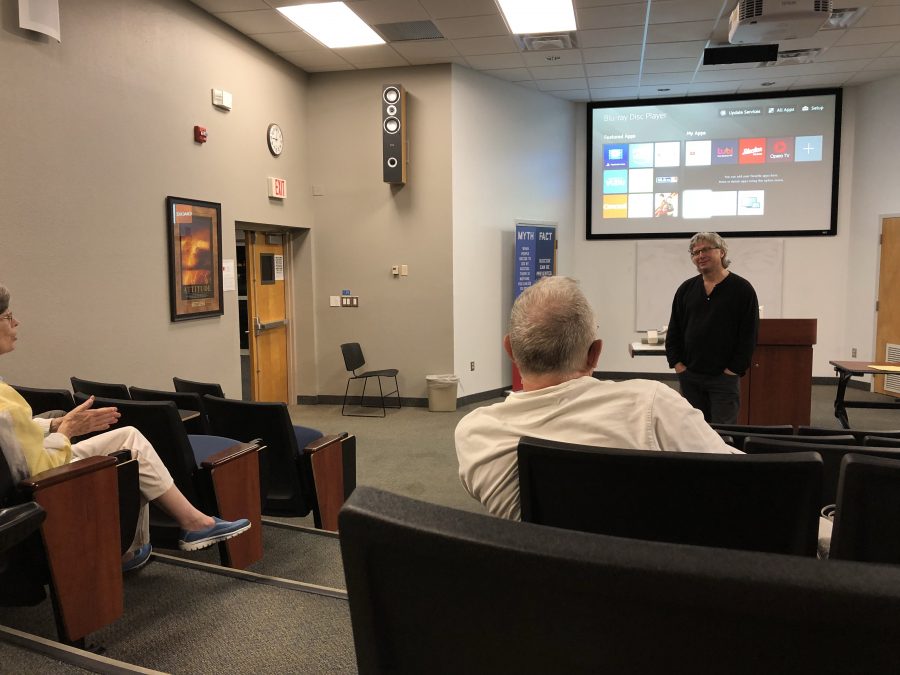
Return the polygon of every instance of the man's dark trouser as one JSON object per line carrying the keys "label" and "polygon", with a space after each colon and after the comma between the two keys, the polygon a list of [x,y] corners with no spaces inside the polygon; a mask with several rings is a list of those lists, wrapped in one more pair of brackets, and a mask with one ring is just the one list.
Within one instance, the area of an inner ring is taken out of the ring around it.
{"label": "man's dark trouser", "polygon": [[733,375],[722,374],[718,375],[705,375],[691,372],[687,370],[678,375],[681,393],[692,406],[702,411],[705,420],[709,423],[737,424],[740,405],[740,377]]}

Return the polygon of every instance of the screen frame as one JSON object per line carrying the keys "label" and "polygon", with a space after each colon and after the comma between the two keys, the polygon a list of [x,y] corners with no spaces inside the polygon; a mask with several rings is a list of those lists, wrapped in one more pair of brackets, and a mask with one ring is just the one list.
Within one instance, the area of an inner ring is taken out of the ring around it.
{"label": "screen frame", "polygon": [[592,186],[594,153],[593,142],[593,118],[595,110],[609,108],[655,106],[674,104],[707,103],[725,103],[766,99],[797,98],[828,95],[835,97],[833,161],[832,165],[831,208],[830,227],[826,230],[765,230],[729,231],[724,234],[730,238],[739,237],[788,237],[811,236],[836,236],[837,232],[842,114],[842,88],[820,88],[791,91],[757,92],[743,94],[672,97],[592,102],[587,105],[586,144],[586,193],[585,232],[587,240],[626,240],[686,238],[692,236],[697,230],[678,232],[650,232],[592,233]]}

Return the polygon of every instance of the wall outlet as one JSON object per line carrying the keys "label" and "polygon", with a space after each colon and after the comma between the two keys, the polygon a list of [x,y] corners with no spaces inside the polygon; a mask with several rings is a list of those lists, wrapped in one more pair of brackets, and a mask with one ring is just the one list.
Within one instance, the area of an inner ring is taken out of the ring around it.
{"label": "wall outlet", "polygon": [[476,362],[472,361],[470,363],[470,371],[475,371],[475,363]]}
{"label": "wall outlet", "polygon": [[857,356],[857,348],[853,347],[851,350],[851,356],[852,358],[856,358]]}

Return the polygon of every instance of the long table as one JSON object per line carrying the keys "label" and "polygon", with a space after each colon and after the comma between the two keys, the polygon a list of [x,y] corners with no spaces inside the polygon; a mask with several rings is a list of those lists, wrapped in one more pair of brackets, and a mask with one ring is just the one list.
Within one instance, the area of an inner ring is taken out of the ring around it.
{"label": "long table", "polygon": [[828,362],[834,367],[839,379],[834,406],[834,414],[844,428],[850,429],[846,408],[900,409],[900,400],[896,399],[892,402],[866,401],[846,401],[845,396],[848,383],[853,376],[870,374],[881,375],[889,374],[891,372],[877,368],[886,366],[895,367],[899,364],[892,363],[865,361],[838,361],[834,360]]}

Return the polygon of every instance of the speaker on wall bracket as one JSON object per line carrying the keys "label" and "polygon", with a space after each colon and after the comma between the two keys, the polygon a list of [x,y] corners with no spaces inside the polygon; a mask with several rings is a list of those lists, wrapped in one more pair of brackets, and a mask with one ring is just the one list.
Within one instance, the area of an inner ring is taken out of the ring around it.
{"label": "speaker on wall bracket", "polygon": [[405,184],[407,180],[408,150],[406,122],[406,92],[401,84],[384,84],[382,88],[382,129],[383,151],[383,181],[392,184]]}

